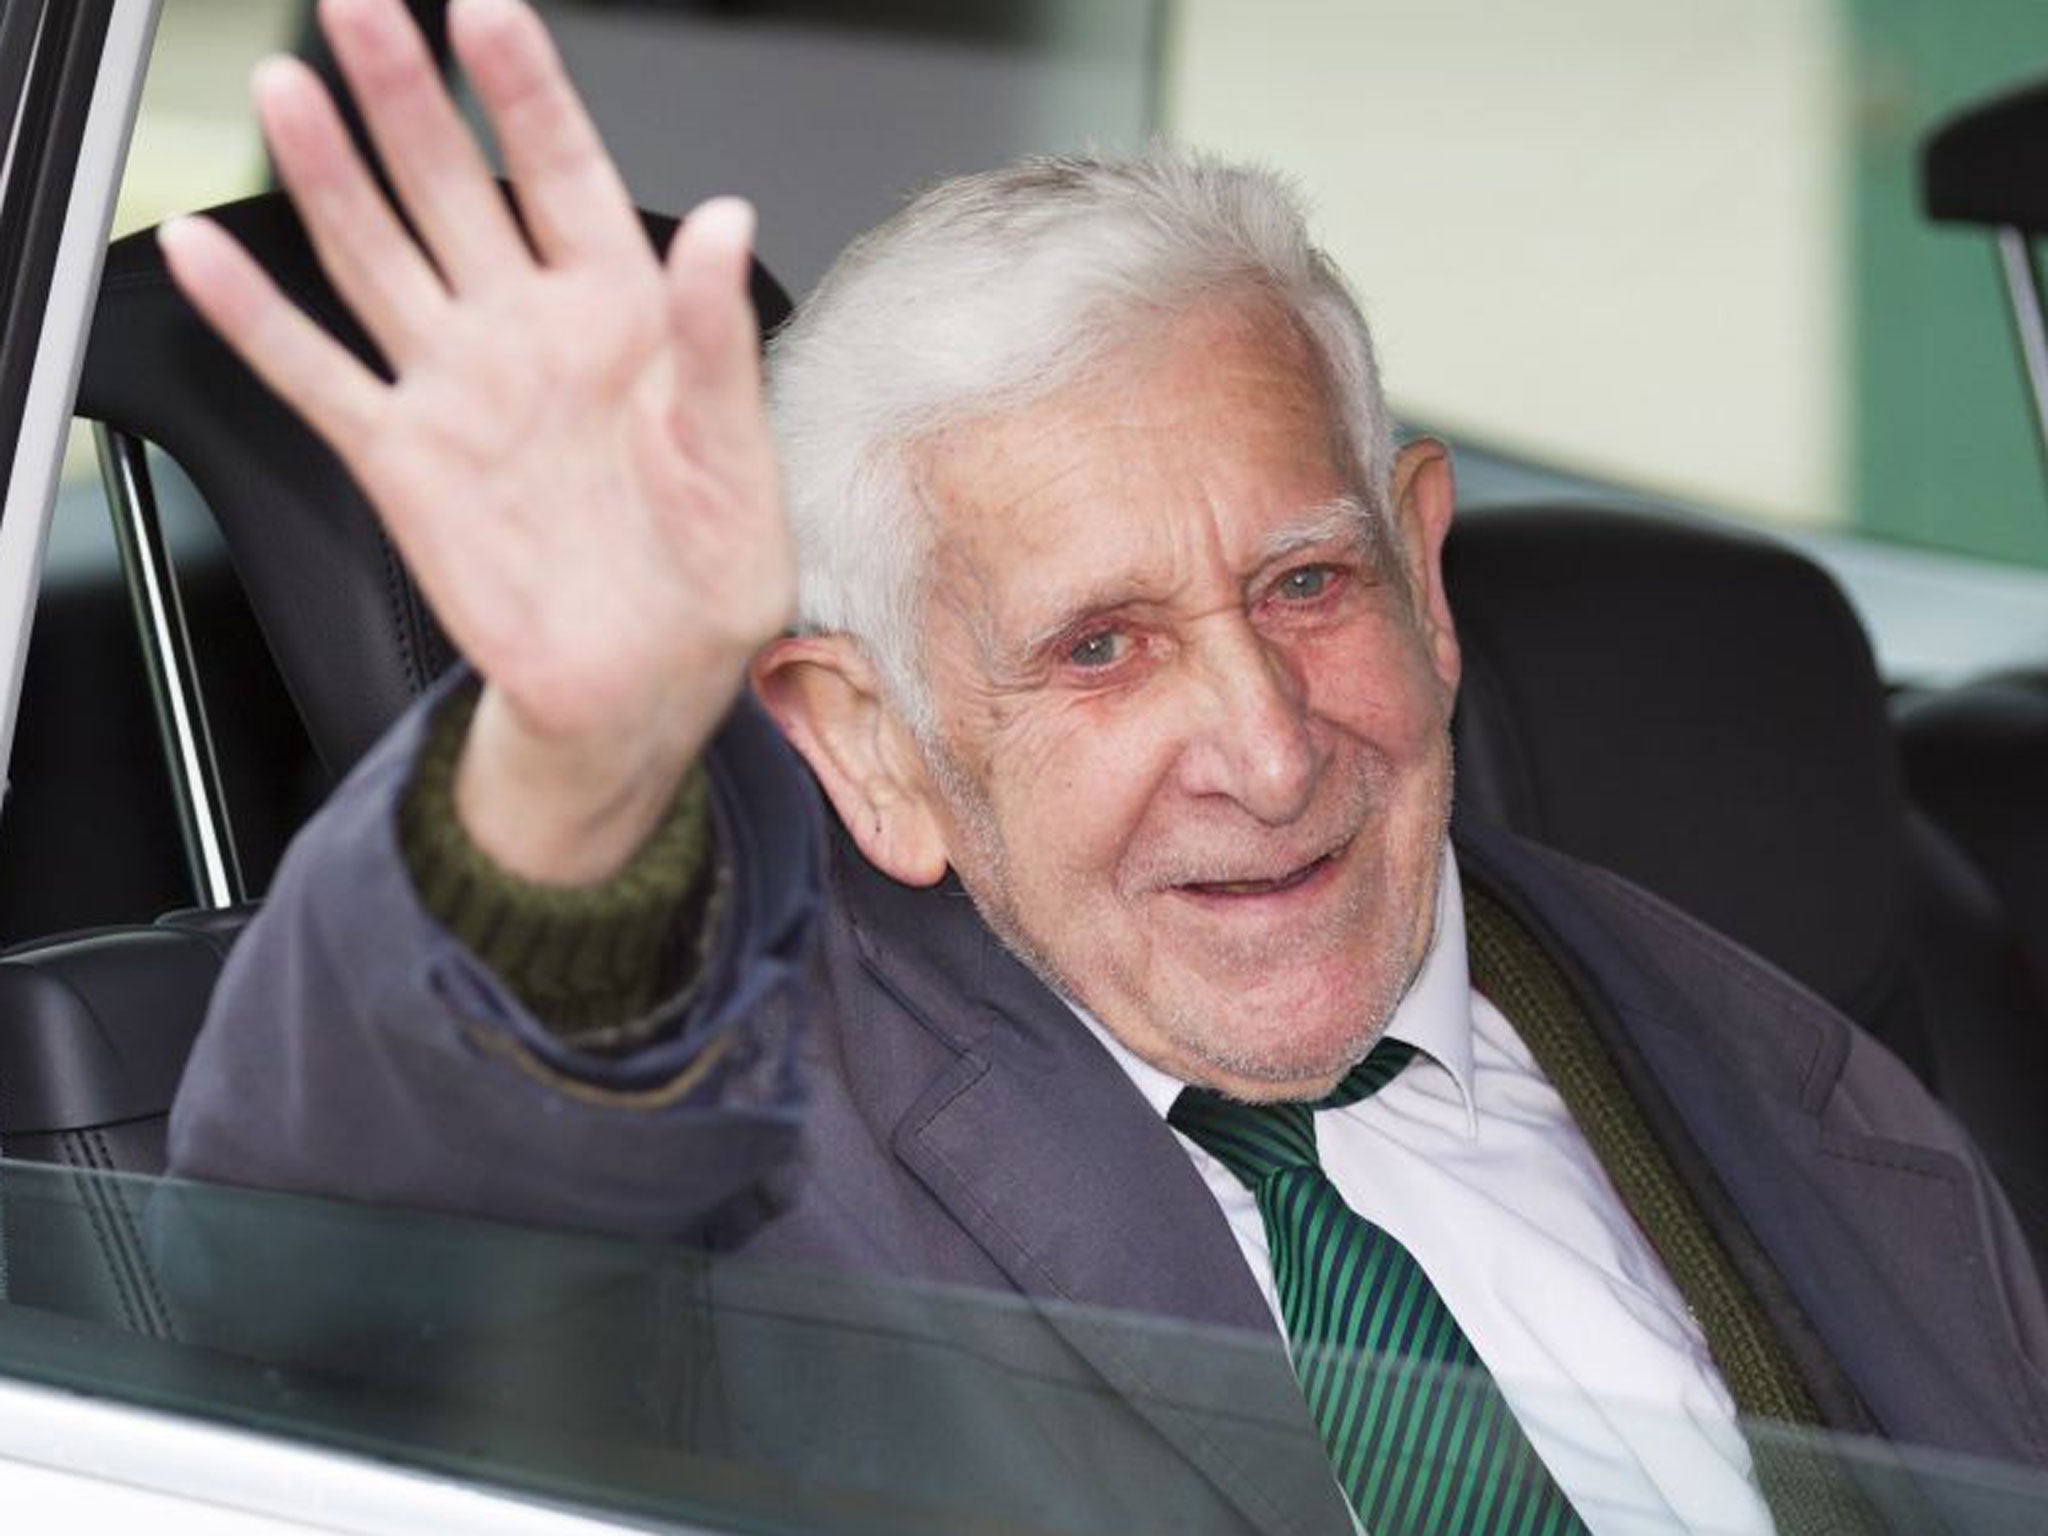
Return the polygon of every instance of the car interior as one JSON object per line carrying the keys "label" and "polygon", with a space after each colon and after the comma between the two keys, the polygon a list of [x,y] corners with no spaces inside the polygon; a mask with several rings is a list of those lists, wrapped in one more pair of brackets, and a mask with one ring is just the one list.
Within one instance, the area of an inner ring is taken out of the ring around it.
{"label": "car interior", "polygon": [[[1472,514],[1454,531],[1446,567],[1467,664],[1456,724],[1459,816],[1493,821],[1623,874],[1751,947],[1861,1023],[1911,1067],[1970,1129],[2013,1200],[2036,1254],[2048,1264],[2048,1142],[2033,1097],[2048,1067],[2048,662],[1939,689],[1888,689],[1855,612],[1819,565],[1775,540],[1702,519],[1551,501]],[[7,1156],[93,1171],[161,1172],[166,1112],[214,980],[295,827],[392,719],[455,659],[363,500],[326,450],[226,354],[172,290],[149,231],[118,241],[106,263],[76,410],[100,426],[126,577],[45,585],[25,687],[7,836],[0,848],[0,1146]],[[2048,87],[1977,113],[1929,146],[1925,194],[1932,215],[2035,237],[2048,229],[2048,154]],[[64,1231],[5,1230],[10,1296],[157,1332],[142,1240],[124,1209],[83,1202]],[[278,193],[214,210],[308,310],[367,355]],[[211,555],[181,560],[169,595],[151,481],[172,459],[216,520]],[[107,815],[122,819],[118,860],[81,860],[61,829]],[[789,312],[781,286],[757,266],[752,295],[766,331]],[[105,660],[137,623],[150,667],[141,675]],[[649,216],[649,237],[664,241],[673,220]]]}

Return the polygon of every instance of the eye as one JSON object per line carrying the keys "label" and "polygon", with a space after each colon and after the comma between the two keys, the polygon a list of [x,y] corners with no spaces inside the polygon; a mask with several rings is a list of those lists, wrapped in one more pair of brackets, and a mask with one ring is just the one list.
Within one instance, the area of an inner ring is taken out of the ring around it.
{"label": "eye", "polygon": [[1116,630],[1102,630],[1091,633],[1073,645],[1066,656],[1070,664],[1085,669],[1100,669],[1108,667],[1123,659],[1128,649],[1128,638],[1123,632]]}
{"label": "eye", "polygon": [[1335,567],[1325,564],[1300,567],[1285,573],[1274,586],[1275,595],[1284,601],[1298,603],[1310,602],[1325,595],[1337,579],[1339,573]]}

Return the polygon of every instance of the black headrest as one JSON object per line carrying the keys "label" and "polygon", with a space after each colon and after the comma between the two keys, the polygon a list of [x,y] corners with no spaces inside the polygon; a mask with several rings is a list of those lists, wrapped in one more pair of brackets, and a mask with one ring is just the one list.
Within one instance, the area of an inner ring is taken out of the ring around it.
{"label": "black headrest", "polygon": [[[346,770],[388,724],[453,658],[362,497],[333,455],[219,343],[171,285],[151,230],[117,241],[109,251],[79,392],[78,413],[119,427],[157,444],[181,464],[211,508],[269,646],[323,763],[336,775]],[[374,352],[329,285],[287,199],[274,192],[222,206],[210,215],[240,239],[295,300],[359,355],[373,360]],[[764,335],[787,317],[790,302],[774,279],[756,263],[750,289]],[[643,214],[651,241],[664,248],[677,221]]]}
{"label": "black headrest", "polygon": [[1895,985],[1906,886],[1902,798],[1881,685],[1863,629],[1832,581],[1806,558],[1776,543],[1705,523],[1549,506],[1463,515],[1447,549],[1447,579],[1467,665],[1458,715],[1459,807],[1630,877],[1764,955],[1855,1016],[1868,1019]]}
{"label": "black headrest", "polygon": [[1925,141],[1922,153],[1922,198],[1926,213],[1933,220],[2015,227],[2034,232],[2048,232],[2048,81],[2042,81],[1969,108],[1938,126]]}

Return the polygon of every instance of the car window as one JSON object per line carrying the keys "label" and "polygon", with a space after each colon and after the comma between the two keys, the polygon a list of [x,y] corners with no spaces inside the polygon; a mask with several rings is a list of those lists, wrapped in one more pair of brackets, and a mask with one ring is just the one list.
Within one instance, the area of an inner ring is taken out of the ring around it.
{"label": "car window", "polygon": [[[40,1298],[0,1305],[0,1374],[262,1432],[656,1526],[732,1530],[1123,1533],[1160,1519],[1172,1530],[1220,1528],[1224,1512],[1172,1445],[1203,1436],[1288,1467],[1323,1455],[1310,1426],[1275,1389],[1294,1389],[1273,1344],[1254,1336],[927,1284],[862,1278],[674,1248],[272,1194],[10,1162],[0,1167],[13,1292]],[[2048,1515],[2048,1477],[1776,1425],[1745,1425],[1746,1449],[1765,1485],[1798,1485],[1815,1497],[1861,1499],[1891,1516],[1937,1510],[1958,1533],[2024,1529]],[[1573,1422],[1621,1415],[1640,1445],[1682,1447],[1687,1429],[1619,1401],[1547,1401],[1541,1393],[1517,1397],[1517,1411]],[[1363,1394],[1470,1391],[1457,1373],[1332,1360],[1357,1372]],[[55,1274],[111,1229],[128,1245],[132,1268],[109,1287],[65,1286]],[[1641,1531],[1713,1529],[1676,1516],[1619,1505],[1585,1514]],[[1109,1391],[1092,1361],[1108,1351],[1136,1365],[1152,1385],[1142,1395]]]}

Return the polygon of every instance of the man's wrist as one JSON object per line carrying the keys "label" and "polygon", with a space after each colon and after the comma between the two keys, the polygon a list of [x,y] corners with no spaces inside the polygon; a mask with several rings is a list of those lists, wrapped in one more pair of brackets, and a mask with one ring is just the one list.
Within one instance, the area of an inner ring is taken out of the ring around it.
{"label": "man's wrist", "polygon": [[706,776],[700,768],[687,773],[652,830],[617,873],[595,885],[555,885],[532,882],[506,870],[469,836],[454,812],[455,769],[478,703],[474,688],[451,693],[436,710],[398,812],[401,849],[422,905],[484,964],[564,1043],[605,1055],[646,1043],[648,1014],[662,994],[689,983],[701,969],[705,947],[719,920],[719,875]]}
{"label": "man's wrist", "polygon": [[534,885],[572,887],[602,884],[625,867],[665,817],[698,752],[697,732],[642,732],[637,739],[616,741],[554,741],[525,730],[503,698],[486,685],[465,733],[453,778],[452,809],[469,839],[502,870]]}

